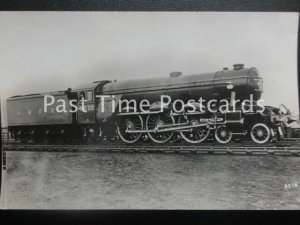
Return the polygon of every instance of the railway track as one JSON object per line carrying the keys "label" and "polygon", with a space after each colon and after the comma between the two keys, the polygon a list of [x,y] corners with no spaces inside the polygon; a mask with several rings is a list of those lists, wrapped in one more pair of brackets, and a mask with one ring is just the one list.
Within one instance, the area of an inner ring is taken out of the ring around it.
{"label": "railway track", "polygon": [[42,144],[38,145],[32,144],[4,144],[4,151],[26,151],[49,152],[105,152],[140,153],[179,153],[186,154],[184,153],[196,154],[231,155],[270,155],[293,156],[300,156],[300,147],[297,141],[297,144],[291,144],[275,143],[278,145],[268,145],[262,146],[242,144],[220,145],[207,144],[197,145],[183,145],[178,143],[159,145],[151,144],[153,145],[139,144],[129,145],[117,143],[110,143],[77,145],[47,144]]}

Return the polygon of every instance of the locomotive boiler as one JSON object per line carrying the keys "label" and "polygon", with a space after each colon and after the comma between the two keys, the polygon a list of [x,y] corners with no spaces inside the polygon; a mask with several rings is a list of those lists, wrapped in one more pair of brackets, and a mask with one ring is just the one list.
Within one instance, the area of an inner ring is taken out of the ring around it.
{"label": "locomotive boiler", "polygon": [[[187,142],[197,144],[213,138],[218,142],[224,144],[228,143],[235,137],[251,138],[254,142],[261,144],[284,137],[284,128],[291,122],[290,113],[281,106],[277,108],[273,107],[264,107],[259,104],[263,90],[263,81],[256,68],[244,68],[244,64],[235,64],[232,69],[225,68],[219,72],[190,75],[183,75],[178,72],[171,73],[169,77],[162,78],[140,79],[116,82],[108,80],[95,82],[70,89],[55,95],[61,95],[69,101],[75,101],[77,110],[48,114],[41,111],[42,106],[40,98],[43,94],[12,97],[7,101],[8,109],[8,121],[9,129],[16,138],[23,141],[52,139],[63,140],[78,140],[85,141],[91,138],[96,141],[104,138],[109,139],[118,138],[127,143],[134,143],[140,141],[151,140],[157,143],[165,143],[170,141],[183,140]],[[31,98],[32,109],[27,108],[31,105],[23,103]],[[169,100],[163,103],[162,96]],[[34,123],[22,122],[23,121],[34,121]],[[143,109],[137,107],[143,105]],[[46,119],[51,117],[56,119]]]}

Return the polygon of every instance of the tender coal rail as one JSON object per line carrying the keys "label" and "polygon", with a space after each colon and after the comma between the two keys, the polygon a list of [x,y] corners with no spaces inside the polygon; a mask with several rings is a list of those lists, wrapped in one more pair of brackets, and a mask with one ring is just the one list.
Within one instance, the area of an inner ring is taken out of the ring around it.
{"label": "tender coal rail", "polygon": [[82,145],[61,145],[57,144],[45,145],[36,145],[30,144],[24,145],[12,145],[8,144],[4,145],[4,151],[20,151],[55,152],[105,152],[140,153],[165,153],[196,154],[200,154],[225,155],[223,154],[232,155],[269,155],[292,156],[300,156],[300,146],[240,146],[228,145],[224,146],[218,145],[192,145],[188,146],[170,144],[166,145],[137,145],[139,144],[134,145],[118,144],[110,143],[112,144]]}

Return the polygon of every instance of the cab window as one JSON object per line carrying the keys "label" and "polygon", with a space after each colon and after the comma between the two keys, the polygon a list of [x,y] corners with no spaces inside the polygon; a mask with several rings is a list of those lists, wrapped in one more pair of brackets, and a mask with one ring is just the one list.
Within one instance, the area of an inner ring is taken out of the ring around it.
{"label": "cab window", "polygon": [[80,91],[79,97],[79,101],[83,100],[81,99],[86,99],[85,92],[83,90],[81,93]]}
{"label": "cab window", "polygon": [[87,91],[87,101],[89,102],[93,101],[93,92],[91,91]]}

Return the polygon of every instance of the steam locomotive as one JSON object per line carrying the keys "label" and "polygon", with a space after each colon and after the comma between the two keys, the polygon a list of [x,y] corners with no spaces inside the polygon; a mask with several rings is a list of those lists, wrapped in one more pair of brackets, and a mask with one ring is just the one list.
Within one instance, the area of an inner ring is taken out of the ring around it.
{"label": "steam locomotive", "polygon": [[[233,140],[250,139],[259,145],[284,138],[286,129],[292,121],[290,112],[283,104],[278,107],[264,106],[259,104],[263,90],[263,80],[255,67],[245,68],[243,64],[235,64],[232,69],[224,68],[219,72],[189,75],[183,75],[179,72],[172,72],[169,77],[158,79],[145,79],[122,81],[118,82],[107,80],[98,81],[63,91],[16,96],[10,97],[7,101],[8,128],[14,138],[22,142],[35,141],[33,142],[78,141],[84,142],[91,139],[97,142],[103,139],[120,139],[124,142],[130,144],[140,141],[151,141],[161,144],[174,141],[185,141],[189,143],[196,144],[207,141],[216,141],[222,144],[228,143]],[[50,110],[45,110],[45,95],[51,95],[53,101]],[[65,101],[65,110],[56,110],[61,100]],[[169,96],[168,102],[162,102],[162,96]],[[143,109],[136,109],[136,105],[144,105]],[[221,106],[227,106],[226,110],[221,110]],[[198,101],[201,96],[206,102]],[[245,100],[252,100],[251,104]],[[229,103],[223,105],[222,101]],[[79,110],[73,110],[75,106]]]}

